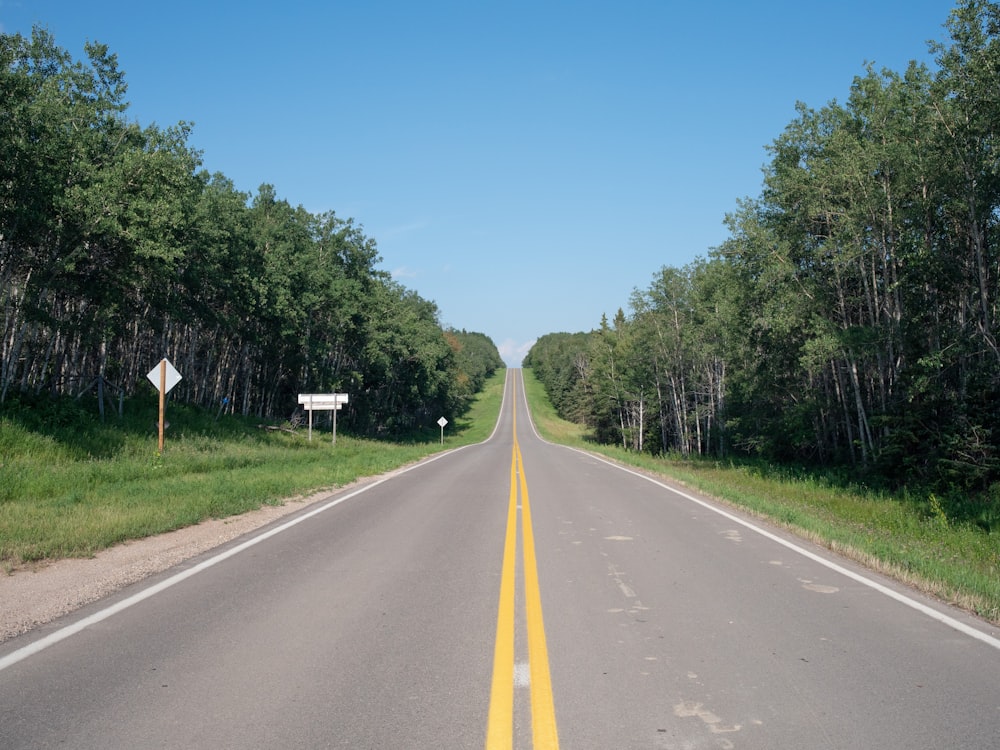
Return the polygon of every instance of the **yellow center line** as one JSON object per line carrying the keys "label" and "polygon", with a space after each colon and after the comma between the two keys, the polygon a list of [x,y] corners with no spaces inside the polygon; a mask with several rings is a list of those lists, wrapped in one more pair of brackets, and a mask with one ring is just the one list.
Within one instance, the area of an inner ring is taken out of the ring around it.
{"label": "yellow center line", "polygon": [[513,747],[513,686],[514,664],[516,530],[518,489],[521,497],[525,605],[530,683],[533,750],[558,750],[558,738],[546,640],[545,636],[528,490],[520,447],[517,438],[516,411],[516,380],[514,390],[513,442],[510,475],[510,490],[498,611],[497,628],[486,746],[487,750],[507,750]]}
{"label": "yellow center line", "polygon": [[515,648],[515,578],[517,501],[516,462],[512,460],[510,474],[510,493],[499,599],[492,683],[487,733],[487,750],[510,750],[513,742],[513,687]]}
{"label": "yellow center line", "polygon": [[546,640],[545,636],[528,492],[519,445],[515,437],[514,444],[519,468],[522,505],[522,523],[526,613],[531,687],[533,746],[535,750],[557,750],[559,746]]}

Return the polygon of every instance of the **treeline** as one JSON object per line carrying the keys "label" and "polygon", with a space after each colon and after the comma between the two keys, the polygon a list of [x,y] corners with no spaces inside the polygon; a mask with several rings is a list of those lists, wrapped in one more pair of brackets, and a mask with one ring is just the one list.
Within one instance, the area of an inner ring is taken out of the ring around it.
{"label": "treeline", "polygon": [[588,334],[553,334],[539,339],[527,359],[564,415],[591,425],[597,438],[635,450],[716,456],[739,454],[817,465],[850,467],[858,474],[900,485],[911,483],[1000,502],[1000,348],[997,329],[1000,268],[1000,6],[975,0],[959,4],[948,19],[949,42],[933,45],[936,67],[913,63],[902,73],[870,68],[854,80],[846,103],[831,102],[817,111],[801,104],[796,118],[773,143],[760,197],[742,202],[727,219],[731,237],[705,259],[680,269],[662,268],[648,288],[634,293],[628,309]]}
{"label": "treeline", "polygon": [[349,392],[352,401],[342,417],[344,426],[364,434],[402,433],[443,416],[458,416],[489,375],[504,365],[492,341],[482,334],[442,329],[435,304],[404,288],[379,269],[376,245],[353,221],[292,206],[264,184],[254,196],[238,191],[227,177],[202,170],[200,154],[188,145],[190,126],[144,127],[128,119],[125,76],[106,46],[88,43],[85,62],[75,60],[39,27],[30,36],[0,34],[0,306],[3,312],[0,346],[0,399],[77,395],[95,383],[110,396],[128,396],[147,386],[145,374],[166,355],[184,377],[170,397],[194,404],[263,417],[285,418],[295,410],[297,392]]}

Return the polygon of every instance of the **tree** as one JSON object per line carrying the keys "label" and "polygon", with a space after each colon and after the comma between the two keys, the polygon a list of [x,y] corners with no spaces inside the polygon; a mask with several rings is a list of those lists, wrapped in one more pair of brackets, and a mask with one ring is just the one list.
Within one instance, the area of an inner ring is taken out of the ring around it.
{"label": "tree", "polygon": [[350,390],[360,394],[344,421],[369,434],[400,434],[423,423],[428,414],[457,416],[499,362],[499,353],[486,337],[441,330],[435,305],[393,283],[381,269],[376,244],[354,223],[328,212],[316,215],[289,204],[265,183],[254,196],[238,191],[224,175],[200,172],[201,155],[187,144],[192,129],[183,122],[171,128],[144,127],[126,119],[125,78],[106,45],[88,44],[86,63],[75,62],[44,30],[35,29],[31,38],[0,34],[0,301],[4,314],[0,342],[0,404],[12,393],[22,397],[81,395],[91,382],[116,387],[122,399],[148,387],[143,374],[165,354],[186,374],[173,399],[265,417],[290,415],[299,391]]}

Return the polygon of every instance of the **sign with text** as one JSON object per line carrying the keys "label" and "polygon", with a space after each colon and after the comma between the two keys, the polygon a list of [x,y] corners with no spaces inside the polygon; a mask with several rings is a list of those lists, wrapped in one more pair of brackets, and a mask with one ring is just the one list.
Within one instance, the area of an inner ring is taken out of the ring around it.
{"label": "sign with text", "polygon": [[349,395],[345,393],[334,393],[330,394],[298,394],[298,403],[309,410],[322,410],[339,409],[349,401]]}
{"label": "sign with text", "polygon": [[328,394],[298,394],[298,401],[309,413],[308,434],[310,442],[312,437],[312,414],[314,410],[330,410],[333,415],[333,433],[332,442],[336,444],[336,414],[344,405],[348,403],[349,397],[347,393],[330,393]]}

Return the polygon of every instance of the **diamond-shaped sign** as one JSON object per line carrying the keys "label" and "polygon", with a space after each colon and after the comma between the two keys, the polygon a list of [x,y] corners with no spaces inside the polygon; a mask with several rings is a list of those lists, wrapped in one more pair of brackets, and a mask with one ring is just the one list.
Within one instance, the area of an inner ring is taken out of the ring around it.
{"label": "diamond-shaped sign", "polygon": [[164,358],[146,376],[159,392],[160,387],[161,365],[165,367],[165,385],[164,394],[168,393],[182,378],[182,377],[169,361]]}

